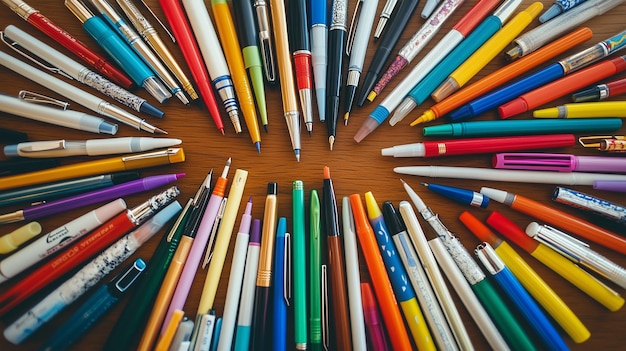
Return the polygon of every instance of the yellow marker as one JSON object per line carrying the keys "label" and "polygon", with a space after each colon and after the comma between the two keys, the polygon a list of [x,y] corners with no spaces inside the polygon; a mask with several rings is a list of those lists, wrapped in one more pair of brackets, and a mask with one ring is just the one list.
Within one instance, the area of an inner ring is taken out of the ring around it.
{"label": "yellow marker", "polygon": [[244,119],[251,138],[258,152],[260,152],[260,136],[259,127],[254,99],[243,60],[241,49],[232,17],[228,4],[226,0],[212,0],[211,3],[214,17],[220,39],[224,52],[241,110],[244,116]]}
{"label": "yellow marker", "polygon": [[179,325],[184,315],[184,311],[180,310],[175,310],[173,313],[169,323],[165,331],[159,339],[155,348],[155,351],[166,351],[168,350]]}
{"label": "yellow marker", "polygon": [[615,117],[626,118],[626,101],[606,101],[604,102],[598,102],[578,103],[566,104],[551,108],[536,110],[532,113],[535,118],[574,118]]}
{"label": "yellow marker", "polygon": [[22,244],[31,239],[37,235],[41,233],[42,229],[41,225],[37,222],[31,222],[17,229],[12,232],[0,237],[0,254],[6,254],[11,252]]}
{"label": "yellow marker", "polygon": [[212,309],[226,256],[241,201],[247,178],[248,172],[244,170],[237,169],[228,195],[228,199],[222,220],[216,235],[217,239],[214,247],[211,260],[208,269],[198,309],[198,315],[207,314]]}
{"label": "yellow marker", "polygon": [[482,69],[524,30],[543,9],[543,4],[540,2],[535,2],[519,13],[497,32],[448,77],[432,94],[433,99],[438,102],[449,96],[463,86]]}

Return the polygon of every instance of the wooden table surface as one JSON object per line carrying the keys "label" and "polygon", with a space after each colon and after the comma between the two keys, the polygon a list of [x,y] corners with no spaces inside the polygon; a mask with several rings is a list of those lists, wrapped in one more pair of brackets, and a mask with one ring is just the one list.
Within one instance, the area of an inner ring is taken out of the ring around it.
{"label": "wooden table surface", "polygon": [[[431,105],[433,101],[427,101],[397,126],[392,127],[385,122],[359,145],[352,138],[375,104],[353,109],[348,126],[338,125],[334,151],[329,150],[325,125],[318,120],[316,111],[312,137],[308,136],[302,126],[302,157],[299,163],[295,161],[282,112],[280,87],[266,86],[270,133],[262,133],[262,152],[257,154],[246,131],[236,135],[231,124],[225,119],[226,132],[223,137],[216,129],[207,111],[196,106],[185,106],[173,98],[161,107],[166,112],[163,119],[148,117],[150,122],[167,131],[170,137],[182,139],[186,158],[184,163],[141,170],[142,176],[170,173],[186,173],[185,177],[177,182],[181,192],[178,200],[183,203],[194,194],[210,169],[219,174],[228,158],[232,157],[230,176],[239,168],[249,172],[243,198],[253,197],[253,218],[262,218],[267,182],[278,182],[279,216],[286,216],[291,227],[291,182],[297,179],[304,180],[307,197],[311,189],[322,190],[323,166],[329,166],[338,199],[351,194],[372,191],[378,202],[408,200],[398,175],[393,172],[395,166],[432,165],[490,167],[491,155],[477,155],[424,159],[415,158],[399,159],[381,156],[381,148],[423,140],[421,128],[408,126],[409,122]],[[550,196],[556,185],[423,178],[403,175],[403,179],[412,186],[452,232],[456,233],[468,249],[473,249],[480,242],[457,220],[460,213],[467,209],[483,221],[491,211],[500,211],[523,228],[533,219],[495,202],[486,209],[467,208],[432,193],[420,186],[420,182],[429,181],[477,190],[484,185],[521,194],[624,234],[624,227],[592,215],[553,202]],[[576,344],[561,330],[570,348],[580,350],[611,350],[621,348],[626,313],[624,308],[616,312],[609,311],[524,252],[517,250],[575,312],[591,332],[591,338],[583,344]],[[77,140],[95,138],[93,134],[40,123],[0,112],[0,126],[25,132],[33,142],[63,138]],[[84,32],[78,20],[59,1],[29,1],[43,14],[95,50],[102,53],[95,42]],[[607,13],[584,24],[594,30],[593,39],[569,51],[567,55],[577,52],[621,31],[626,13],[626,3]],[[125,303],[124,299],[75,346],[75,350],[95,350],[103,344]],[[63,97],[4,68],[0,68],[0,93],[14,95],[24,89],[63,99]],[[82,299],[47,324],[32,337],[19,346],[15,346],[0,337],[0,350],[35,350],[76,307]],[[66,54],[71,54],[16,15],[5,8],[0,13],[0,26],[15,25]],[[96,207],[94,205],[40,220],[45,233]],[[466,1],[414,61],[418,62],[476,1]],[[476,349],[487,349],[488,345],[455,294],[453,294]],[[217,316],[222,314],[234,240],[233,236],[218,290],[215,305]],[[185,307],[186,313],[191,316],[195,314],[206,272],[200,268]],[[423,0],[393,52],[398,50],[424,22],[419,16]],[[595,191],[591,187],[575,186],[574,188],[617,203],[624,202],[623,194]],[[159,240],[158,233],[132,256],[149,260]],[[502,55],[498,55],[473,81],[507,64]],[[592,245],[598,251],[621,265],[626,265],[626,258],[613,251]],[[577,146],[551,151],[587,155],[598,155],[595,151]],[[121,124],[117,136],[149,136]],[[149,194],[144,193],[124,198],[130,207],[148,199]],[[0,328],[4,329],[19,315],[12,313],[1,318]],[[169,47],[188,73],[181,54],[176,44],[168,42]],[[365,63],[367,69],[377,43],[371,39]],[[146,1],[163,21],[162,11],[156,0]],[[63,164],[87,161],[87,156],[63,159]],[[11,231],[21,225],[16,223],[0,227],[1,234]],[[383,98],[400,81],[397,77],[383,93]],[[493,112],[479,116],[484,121],[498,118]],[[369,280],[366,268],[361,259],[362,280]],[[139,95],[156,104],[146,91],[136,91]],[[17,310],[23,311],[34,304],[32,298]],[[563,98],[548,104],[552,106],[567,102],[570,98]],[[0,286],[0,292],[4,291],[20,278]],[[435,234],[422,222],[428,239]],[[70,108],[83,111],[88,111],[72,101]],[[515,119],[532,119],[531,113],[525,113]],[[2,208],[1,213],[7,213],[20,207]],[[520,8],[526,8],[532,1],[524,0]],[[349,19],[356,2],[350,1]],[[545,9],[553,2],[544,0]],[[379,1],[379,12],[385,2]],[[4,52],[11,51],[5,46],[1,46]],[[529,28],[539,24],[536,19]],[[380,103],[381,96],[374,103]]]}

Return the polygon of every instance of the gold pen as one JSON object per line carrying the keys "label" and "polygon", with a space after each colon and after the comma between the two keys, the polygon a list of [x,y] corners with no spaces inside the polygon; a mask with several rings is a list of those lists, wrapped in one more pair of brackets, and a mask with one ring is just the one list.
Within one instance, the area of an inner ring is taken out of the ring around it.
{"label": "gold pen", "polygon": [[115,0],[118,4],[133,26],[141,36],[148,44],[181,84],[186,93],[190,96],[192,100],[197,100],[199,97],[191,82],[161,39],[158,33],[147,19],[134,4],[131,0]]}
{"label": "gold pen", "polygon": [[276,56],[278,67],[284,114],[289,132],[293,149],[297,160],[299,163],[301,146],[300,137],[300,117],[296,95],[296,91],[293,78],[293,70],[289,45],[285,8],[283,0],[271,0],[270,5],[272,21],[274,28],[274,35],[276,47]]}
{"label": "gold pen", "polygon": [[182,162],[186,159],[182,148],[168,148],[168,149],[124,156],[96,160],[51,168],[44,170],[14,175],[0,178],[0,190],[5,190],[13,188],[22,187],[38,184],[86,176],[137,169]]}

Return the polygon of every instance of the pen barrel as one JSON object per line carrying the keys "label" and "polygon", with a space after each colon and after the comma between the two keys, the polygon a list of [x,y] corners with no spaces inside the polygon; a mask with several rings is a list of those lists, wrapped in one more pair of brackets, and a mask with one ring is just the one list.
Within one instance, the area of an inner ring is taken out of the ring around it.
{"label": "pen barrel", "polygon": [[433,157],[447,155],[456,155],[497,152],[502,151],[515,151],[531,149],[564,147],[573,146],[575,143],[575,137],[571,134],[554,134],[552,135],[536,135],[507,137],[485,138],[475,138],[461,139],[431,142],[424,142],[424,146],[425,150],[424,157]]}
{"label": "pen barrel", "polygon": [[626,224],[626,207],[602,199],[585,193],[562,187],[556,187],[552,197],[554,201],[570,206],[598,214],[622,224]]}
{"label": "pen barrel", "polygon": [[331,236],[327,237],[328,251],[328,263],[330,267],[330,274],[332,290],[332,309],[334,316],[335,334],[337,341],[337,348],[343,350],[351,350],[351,335],[348,309],[348,303],[346,295],[346,283],[344,267],[343,253],[341,249],[341,238],[338,236]]}

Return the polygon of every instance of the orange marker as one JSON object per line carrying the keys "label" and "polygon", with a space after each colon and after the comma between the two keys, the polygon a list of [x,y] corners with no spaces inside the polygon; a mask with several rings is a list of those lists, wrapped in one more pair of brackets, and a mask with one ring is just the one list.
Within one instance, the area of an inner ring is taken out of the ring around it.
{"label": "orange marker", "polygon": [[366,213],[359,194],[353,194],[349,196],[354,217],[356,230],[359,241],[372,282],[373,288],[381,310],[384,323],[393,349],[396,350],[410,350],[412,347],[397,301],[393,292],[389,278],[386,272],[382,257],[375,238],[375,234],[368,221]]}

